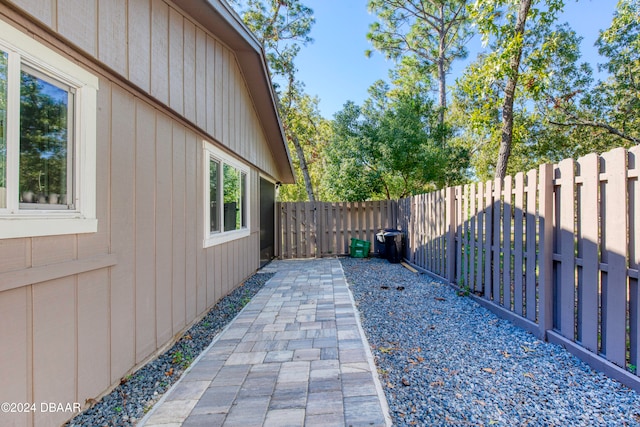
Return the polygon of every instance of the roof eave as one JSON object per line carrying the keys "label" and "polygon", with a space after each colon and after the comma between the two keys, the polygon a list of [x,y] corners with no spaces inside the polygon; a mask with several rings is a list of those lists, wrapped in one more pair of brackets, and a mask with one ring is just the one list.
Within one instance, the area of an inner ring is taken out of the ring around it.
{"label": "roof eave", "polygon": [[272,85],[264,52],[258,40],[242,21],[240,17],[225,0],[173,0],[176,4],[214,34],[224,43],[234,51],[255,105],[256,111],[261,121],[270,150],[278,167],[279,176],[273,177],[284,183],[295,183],[295,177],[286,138],[278,112],[275,93]]}

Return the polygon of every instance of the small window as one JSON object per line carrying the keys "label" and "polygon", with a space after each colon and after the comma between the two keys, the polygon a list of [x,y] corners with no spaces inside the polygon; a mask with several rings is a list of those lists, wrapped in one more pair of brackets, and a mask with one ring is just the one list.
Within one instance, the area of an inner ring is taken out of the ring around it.
{"label": "small window", "polygon": [[218,188],[220,187],[219,166],[219,161],[213,158],[211,158],[209,162],[209,172],[210,179],[209,186],[210,224],[210,233],[215,233],[220,231],[219,215],[218,211],[219,206],[218,199]]}
{"label": "small window", "polygon": [[96,148],[96,114],[98,78],[0,19],[0,238],[9,238],[94,232],[98,229],[95,208],[96,194],[95,156]]}
{"label": "small window", "polygon": [[249,235],[248,225],[249,207],[247,202],[249,189],[248,182],[248,168],[238,161],[215,148],[212,144],[204,142],[205,157],[207,161],[207,172],[208,180],[205,194],[207,199],[205,204],[208,208],[205,213],[207,226],[205,240],[205,247],[247,236]]}
{"label": "small window", "polygon": [[73,145],[74,89],[24,65],[21,74],[20,97],[20,148],[19,171],[19,189],[20,209],[74,209],[73,174]]}

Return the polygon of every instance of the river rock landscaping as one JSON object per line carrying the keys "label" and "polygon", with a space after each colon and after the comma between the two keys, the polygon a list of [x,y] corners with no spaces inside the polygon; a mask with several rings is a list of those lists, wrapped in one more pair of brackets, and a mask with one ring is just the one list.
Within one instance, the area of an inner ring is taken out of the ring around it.
{"label": "river rock landscaping", "polygon": [[426,275],[416,275],[398,264],[390,264],[386,260],[342,258],[341,262],[361,316],[363,326],[373,353],[382,385],[388,401],[395,426],[640,426],[640,395],[617,382],[594,370],[559,346],[543,342],[507,321],[499,318],[468,297],[459,295],[453,288]]}
{"label": "river rock landscaping", "polygon": [[201,320],[194,325],[167,351],[135,372],[122,379],[120,385],[99,401],[94,402],[91,407],[68,422],[66,427],[125,427],[134,426],[145,414],[180,377],[183,372],[200,353],[207,348],[214,338],[241,310],[260,289],[275,274],[271,273],[256,273],[228,295],[220,300]]}

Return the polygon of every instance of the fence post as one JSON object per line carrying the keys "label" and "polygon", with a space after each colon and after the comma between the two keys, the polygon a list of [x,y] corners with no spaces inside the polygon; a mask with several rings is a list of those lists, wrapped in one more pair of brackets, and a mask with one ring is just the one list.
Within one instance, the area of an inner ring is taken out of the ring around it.
{"label": "fence post", "polygon": [[456,269],[455,261],[456,257],[455,238],[456,229],[455,194],[455,187],[448,187],[445,191],[446,226],[446,249],[445,253],[446,265],[446,279],[455,284],[455,267]]}
{"label": "fence post", "polygon": [[554,227],[553,220],[554,216],[553,207],[554,194],[553,171],[553,164],[545,164],[540,166],[539,187],[539,253],[538,257],[539,269],[539,276],[538,280],[539,286],[539,316],[538,320],[539,328],[539,338],[546,339],[546,331],[553,328],[553,290],[554,286],[553,281],[553,237]]}
{"label": "fence post", "polygon": [[324,256],[326,248],[324,246],[324,229],[323,225],[324,219],[324,203],[316,201],[313,206],[313,219],[315,226],[315,248],[316,258],[321,258]]}

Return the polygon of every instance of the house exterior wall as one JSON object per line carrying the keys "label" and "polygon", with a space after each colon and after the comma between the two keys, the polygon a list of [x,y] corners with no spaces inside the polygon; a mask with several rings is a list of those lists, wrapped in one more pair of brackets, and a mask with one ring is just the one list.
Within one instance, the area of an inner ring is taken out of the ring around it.
{"label": "house exterior wall", "polygon": [[[97,132],[97,233],[12,239],[0,239],[0,402],[32,402],[85,403],[118,384],[120,379],[171,342],[195,320],[257,269],[259,262],[259,174],[279,180],[282,167],[274,160],[244,77],[231,49],[172,4],[161,0],[109,1],[65,0],[20,0],[0,5],[0,18],[88,69],[99,77]],[[250,236],[203,249],[203,139],[214,143],[249,166]],[[39,411],[20,414],[0,414],[0,424],[20,426],[56,426],[75,415],[68,412],[44,413]]]}

